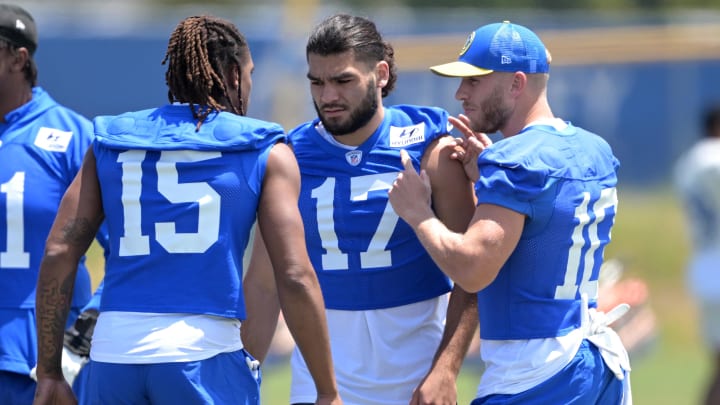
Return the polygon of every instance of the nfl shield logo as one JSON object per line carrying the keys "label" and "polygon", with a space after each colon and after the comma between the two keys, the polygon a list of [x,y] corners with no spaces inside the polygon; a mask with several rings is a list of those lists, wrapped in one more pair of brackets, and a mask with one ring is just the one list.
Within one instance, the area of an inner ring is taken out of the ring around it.
{"label": "nfl shield logo", "polygon": [[361,162],[362,158],[362,151],[360,150],[354,150],[347,152],[345,156],[348,163],[353,166],[356,166]]}

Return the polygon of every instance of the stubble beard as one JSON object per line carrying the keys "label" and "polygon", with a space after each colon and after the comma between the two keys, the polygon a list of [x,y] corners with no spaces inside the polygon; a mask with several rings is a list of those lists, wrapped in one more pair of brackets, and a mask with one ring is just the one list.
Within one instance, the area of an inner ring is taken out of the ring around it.
{"label": "stubble beard", "polygon": [[377,111],[378,105],[375,82],[374,78],[368,84],[366,95],[359,105],[355,108],[350,110],[350,115],[346,120],[338,119],[326,119],[323,114],[317,103],[313,102],[316,111],[325,129],[331,134],[335,136],[341,136],[351,134],[363,127],[370,121]]}
{"label": "stubble beard", "polygon": [[495,89],[489,98],[479,106],[482,114],[482,120],[472,121],[472,127],[473,131],[489,134],[497,132],[506,125],[512,113],[511,109],[505,105],[501,96],[499,89]]}

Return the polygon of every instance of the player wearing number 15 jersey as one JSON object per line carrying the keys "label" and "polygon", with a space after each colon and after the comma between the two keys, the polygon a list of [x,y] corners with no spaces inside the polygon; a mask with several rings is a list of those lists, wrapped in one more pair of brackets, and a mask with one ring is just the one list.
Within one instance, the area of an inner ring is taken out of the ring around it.
{"label": "player wearing number 15 jersey", "polygon": [[155,404],[260,404],[257,362],[244,350],[239,323],[245,319],[246,305],[242,291],[243,254],[256,218],[263,233],[275,241],[269,253],[275,267],[274,274],[289,324],[313,371],[318,404],[340,404],[332,368],[321,293],[304,246],[303,228],[297,205],[300,176],[280,125],[245,117],[252,85],[253,61],[245,38],[230,21],[210,16],[195,16],[182,20],[171,35],[165,61],[169,61],[167,80],[171,104],[152,109],[94,119],[96,140],[64,198],[48,240],[38,283],[39,355],[37,404],[53,403],[58,396],[71,401],[67,385],[57,379],[58,345],[62,340],[65,302],[72,287],[73,266],[102,219],[106,217],[110,243],[99,314],[92,341],[84,401],[89,404],[112,403]]}
{"label": "player wearing number 15 jersey", "polygon": [[[609,243],[617,209],[616,183],[619,164],[607,142],[598,136],[555,117],[547,102],[548,54],[539,38],[528,28],[507,22],[485,25],[470,34],[460,53],[460,60],[431,68],[437,74],[462,78],[455,97],[462,101],[465,114],[458,128],[467,136],[462,157],[468,178],[476,182],[477,209],[465,233],[454,233],[436,219],[426,202],[432,192],[404,154],[405,169],[389,192],[391,203],[401,217],[409,223],[443,271],[468,291],[477,291],[480,323],[481,354],[486,366],[473,404],[611,404],[630,403],[628,355],[619,337],[608,325],[628,307],[622,305],[606,314],[597,311],[598,281],[605,246]],[[477,132],[490,133],[500,131],[504,137],[478,154]]]}
{"label": "player wearing number 15 jersey", "polygon": [[[402,148],[409,151],[415,164],[449,177],[462,175],[462,166],[441,153],[450,153],[442,146],[450,140],[448,114],[442,109],[406,105],[382,107],[382,98],[392,90],[396,78],[392,48],[382,38],[370,20],[347,15],[335,15],[318,24],[308,41],[307,52],[311,92],[319,117],[291,131],[288,136],[298,161],[302,180],[299,202],[305,229],[308,251],[321,284],[326,306],[332,351],[340,393],[346,404],[408,404],[415,394],[416,400],[429,401],[441,398],[448,403],[456,402],[455,379],[476,325],[473,295],[455,289],[448,303],[451,284],[426,253],[412,231],[394,212],[388,201],[387,191],[401,169],[399,155]],[[439,192],[454,196],[453,202],[435,208],[452,226],[461,228],[473,210],[471,185],[467,180],[434,185]],[[292,377],[290,403],[312,403],[315,393],[307,365],[297,351],[291,357]]]}

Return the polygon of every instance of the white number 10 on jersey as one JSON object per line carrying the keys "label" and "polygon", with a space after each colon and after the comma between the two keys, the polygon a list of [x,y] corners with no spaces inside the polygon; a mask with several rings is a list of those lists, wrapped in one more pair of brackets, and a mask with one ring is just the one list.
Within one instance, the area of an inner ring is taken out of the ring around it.
{"label": "white number 10 on jersey", "polygon": [[[583,192],[583,201],[575,210],[575,219],[579,221],[573,230],[572,239],[572,245],[568,254],[568,261],[563,285],[556,286],[555,298],[572,300],[576,298],[577,293],[586,293],[589,298],[596,298],[598,291],[598,280],[590,280],[595,262],[594,258],[597,250],[600,246],[600,224],[608,220],[614,220],[614,216],[606,217],[607,209],[616,209],[617,203],[617,194],[615,188],[602,189],[599,199],[592,204],[592,210],[594,221],[590,215],[590,193]],[[583,235],[583,229],[588,225],[587,240]],[[578,275],[582,278],[578,284]],[[602,236],[610,238],[610,234]],[[581,254],[585,249],[584,258]]]}

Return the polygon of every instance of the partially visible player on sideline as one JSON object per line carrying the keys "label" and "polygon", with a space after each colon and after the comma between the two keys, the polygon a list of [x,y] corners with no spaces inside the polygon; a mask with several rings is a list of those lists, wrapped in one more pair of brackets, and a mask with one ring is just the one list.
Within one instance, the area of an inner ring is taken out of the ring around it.
{"label": "partially visible player on sideline", "polygon": [[[470,219],[474,207],[471,183],[463,177],[463,166],[450,157],[454,143],[447,112],[439,108],[408,105],[384,106],[382,99],[393,90],[397,78],[393,47],[383,40],[374,23],[365,18],[338,13],[324,20],[311,33],[306,49],[310,90],[318,117],[289,132],[288,136],[299,164],[302,181],[300,204],[309,254],[322,286],[339,389],[346,404],[361,404],[456,403],[456,378],[477,325],[475,296],[453,286],[424,250],[408,225],[401,221],[388,202],[387,191],[402,167],[398,156],[402,148],[410,152],[414,165],[435,174],[434,191],[448,199],[432,202],[436,212],[453,230],[462,231]],[[316,394],[307,365],[297,350],[291,357],[292,376],[290,402],[296,404],[311,402]],[[265,322],[265,328],[271,333],[275,325],[270,323],[269,305],[254,308],[263,312],[249,318]],[[261,262],[261,243],[257,243],[250,271]],[[263,357],[266,347],[257,351]]]}
{"label": "partially visible player on sideline", "polygon": [[[462,102],[464,113],[458,126],[469,141],[460,143],[466,150],[458,155],[465,165],[467,177],[476,183],[477,208],[466,232],[454,232],[437,219],[428,201],[447,198],[431,190],[432,172],[418,174],[407,153],[401,157],[406,169],[400,174],[389,193],[394,210],[410,224],[441,269],[466,290],[478,292],[481,355],[486,366],[473,404],[616,404],[630,402],[629,359],[618,335],[607,325],[628,308],[623,305],[607,314],[597,311],[598,281],[605,246],[609,243],[617,207],[617,171],[619,163],[607,142],[598,136],[555,117],[546,98],[549,67],[546,48],[536,34],[525,27],[507,22],[484,25],[470,34],[457,61],[430,68],[439,75],[462,78],[455,97]],[[489,146],[475,138],[481,134],[500,131],[504,138]]]}
{"label": "partially visible player on sideline", "polygon": [[303,228],[297,205],[300,179],[296,162],[280,125],[245,117],[252,86],[253,60],[245,38],[230,21],[210,16],[193,16],[180,21],[170,37],[165,57],[170,104],[157,108],[94,119],[96,137],[79,173],[66,193],[49,237],[40,272],[37,303],[39,337],[38,388],[34,403],[43,404],[73,400],[71,391],[58,372],[65,320],[77,264],[102,220],[107,218],[111,249],[107,257],[101,306],[91,346],[86,403],[181,404],[260,404],[257,362],[244,350],[239,331],[246,309],[242,289],[242,257],[256,216],[262,233],[272,241],[268,246],[281,303],[290,328],[311,368],[319,404],[340,404],[331,359],[321,292],[305,248]]}
{"label": "partially visible player on sideline", "polygon": [[700,313],[700,323],[705,343],[714,355],[713,373],[706,391],[705,404],[720,404],[720,104],[708,108],[703,117],[704,136],[679,158],[675,167],[675,185],[684,207],[691,240],[692,254],[687,267],[686,277],[690,292],[698,302]]}
{"label": "partially visible player on sideline", "polygon": [[[46,240],[62,197],[81,166],[84,153],[92,140],[92,125],[90,121],[56,102],[37,82],[38,72],[34,57],[38,44],[37,29],[34,19],[25,9],[13,4],[0,4],[0,260],[0,404],[30,404],[37,386],[29,372],[36,364],[37,356],[35,294],[39,268]],[[70,308],[69,315],[63,327],[71,325],[91,296],[90,276],[85,266],[84,257],[79,256],[74,280],[75,288],[68,304]],[[71,365],[65,362],[66,372]],[[70,382],[75,376],[68,373]]]}

